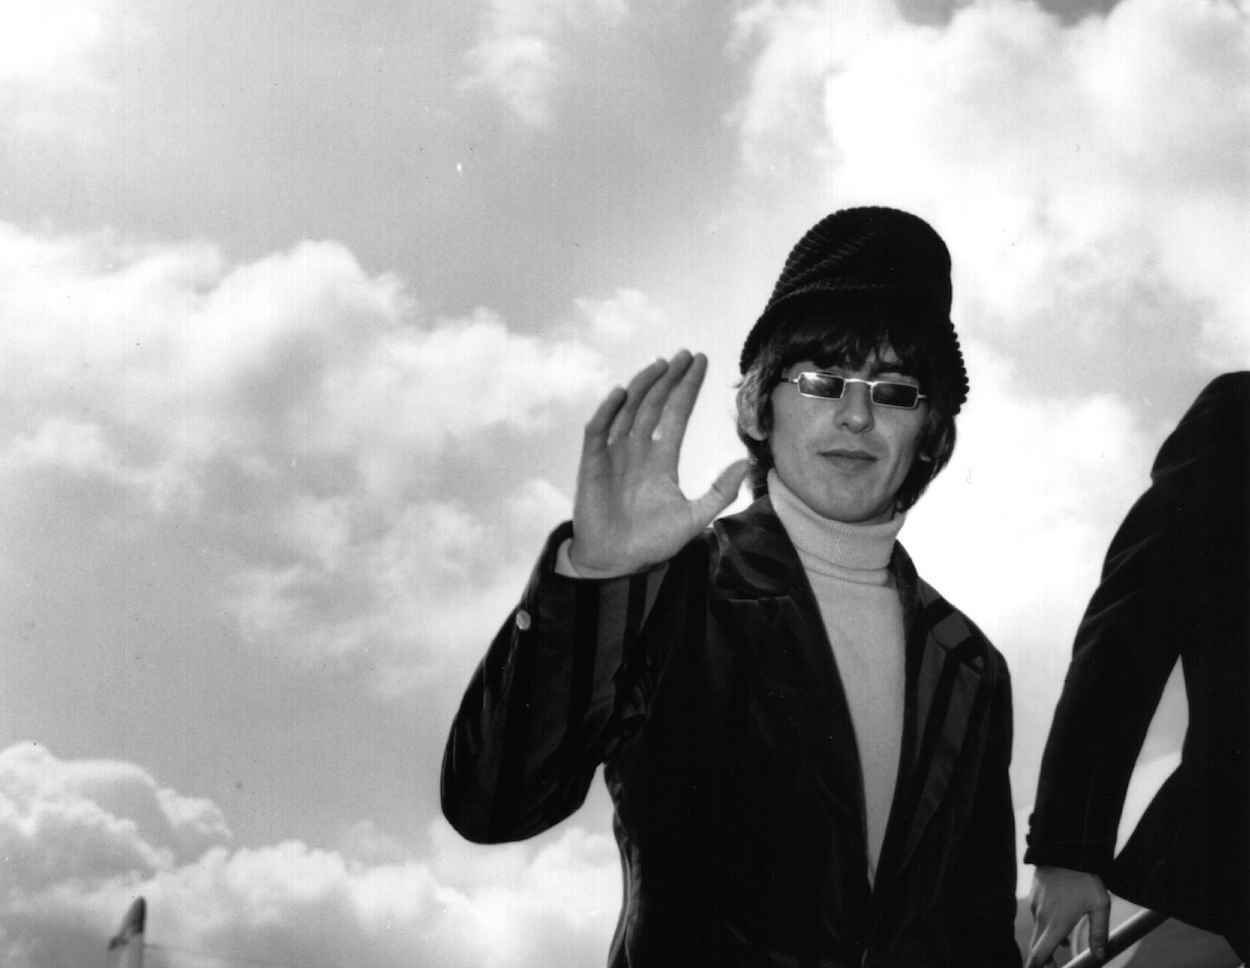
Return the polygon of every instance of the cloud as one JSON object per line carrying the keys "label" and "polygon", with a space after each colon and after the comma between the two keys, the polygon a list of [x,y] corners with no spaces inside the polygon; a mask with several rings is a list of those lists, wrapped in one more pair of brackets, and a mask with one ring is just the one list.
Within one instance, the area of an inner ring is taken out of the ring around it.
{"label": "cloud", "polygon": [[742,7],[734,16],[729,52],[733,57],[750,59],[748,93],[729,115],[739,132],[741,149],[748,171],[791,171],[795,156],[806,159],[824,154],[826,138],[821,124],[820,93],[824,79],[841,72],[859,51],[868,52],[882,35],[897,35],[905,24],[893,5],[875,0],[827,0],[823,2],[778,3],[767,0]]}
{"label": "cloud", "polygon": [[17,163],[20,173],[17,184],[24,187],[34,165],[54,159],[58,153],[70,155],[86,168],[105,142],[106,132],[100,127],[100,117],[115,116],[118,108],[117,76],[125,70],[120,58],[134,55],[149,42],[149,32],[129,8],[115,0],[52,0],[41,4],[0,3],[0,95],[0,118],[13,136],[11,144],[19,150],[9,160]]}
{"label": "cloud", "polygon": [[95,82],[87,68],[89,56],[103,46],[118,12],[114,0],[50,0],[38,5],[11,3],[0,5],[0,81],[38,82],[49,85],[62,85]]}
{"label": "cloud", "polygon": [[[571,966],[602,958],[620,897],[612,839],[573,827],[541,846],[518,846],[488,851],[463,843],[441,820],[433,826],[430,859],[422,861],[366,822],[352,832],[349,849],[322,849],[291,840],[267,846],[230,848],[225,818],[212,803],[165,789],[139,766],[119,761],[66,761],[29,742],[0,751],[0,836],[6,863],[0,877],[0,951],[12,968],[99,961],[106,940],[135,895],[147,897],[149,960],[159,964],[181,963],[188,958],[213,957],[326,967],[363,961],[380,966]],[[170,846],[171,834],[201,838],[199,851]],[[377,844],[387,840],[386,859],[378,859]]]}
{"label": "cloud", "polygon": [[40,744],[27,742],[0,750],[0,852],[6,859],[2,887],[10,902],[23,891],[45,890],[66,878],[94,886],[119,877],[148,875],[199,856],[207,846],[228,841],[231,835],[221,811],[208,800],[183,796],[159,785],[149,774],[132,764],[116,760],[61,761]]}
{"label": "cloud", "polygon": [[589,324],[591,331],[606,342],[624,344],[632,340],[655,337],[663,333],[665,324],[669,322],[663,309],[650,300],[646,294],[636,288],[622,288],[606,299],[593,299],[585,298],[574,300],[580,319]]}
{"label": "cloud", "polygon": [[1250,137],[1250,19],[1237,4],[1124,0],[1108,14],[1068,23],[1032,4],[984,0],[964,6],[942,28],[908,23],[886,4],[829,0],[823,3],[753,4],[737,16],[737,50],[751,56],[752,85],[734,115],[748,171],[784,170],[797,157],[815,161],[805,173],[837,201],[886,201],[933,218],[956,254],[957,296],[978,336],[1005,342],[1044,324],[1057,335],[1049,354],[1077,335],[1081,346],[1156,349],[1168,340],[1196,343],[1196,364],[1223,367],[1250,360],[1246,323],[1250,302],[1240,279],[1249,256],[1250,172],[1244,164]]}
{"label": "cloud", "polygon": [[[287,472],[293,458],[328,460],[346,454],[370,487],[398,487],[411,475],[413,453],[429,455],[490,427],[535,430],[555,407],[601,383],[603,362],[574,336],[552,340],[513,332],[498,315],[482,309],[464,319],[417,323],[411,300],[393,275],[367,276],[349,252],[338,244],[305,242],[247,265],[229,266],[210,245],[133,248],[105,234],[53,239],[28,236],[11,227],[0,236],[0,267],[8,278],[0,299],[8,352],[3,364],[7,385],[30,437],[23,450],[32,457],[62,446],[68,459],[80,459],[91,448],[101,461],[135,464],[140,448],[106,458],[122,423],[157,452],[141,461],[151,469],[163,461],[170,473],[220,457],[233,460],[259,478]],[[31,428],[40,416],[60,421],[49,429]]]}
{"label": "cloud", "polygon": [[470,71],[462,86],[467,90],[483,89],[492,93],[526,124],[540,128],[550,125],[553,117],[552,102],[554,91],[568,72],[573,55],[568,43],[580,30],[610,30],[619,25],[628,12],[626,0],[595,0],[590,5],[574,0],[491,0],[476,44],[466,57]]}
{"label": "cloud", "polygon": [[368,866],[340,853],[311,848],[296,842],[232,852],[212,850],[198,862],[159,878],[149,886],[149,937],[167,951],[228,952],[235,958],[328,967],[366,959],[370,964],[519,968],[536,964],[572,966],[602,959],[615,917],[616,851],[608,837],[571,829],[549,846],[539,849],[517,848],[510,858],[499,858],[470,885],[458,886],[444,879],[442,851],[460,852],[442,827],[436,829],[436,854],[432,863],[411,860]]}
{"label": "cloud", "polygon": [[[550,427],[571,402],[587,407],[606,382],[605,348],[656,313],[637,290],[578,302],[550,336],[523,333],[486,308],[455,319],[424,320],[397,276],[367,274],[343,245],[308,241],[249,263],[232,265],[209,244],[133,245],[105,232],[84,236],[31,235],[11,226],[0,229],[0,316],[7,350],[0,362],[0,491],[21,496],[29,520],[42,499],[48,523],[62,519],[53,495],[71,485],[80,491],[74,502],[86,519],[64,536],[64,554],[75,554],[83,525],[133,547],[140,536],[196,543],[205,550],[205,578],[255,647],[294,654],[310,664],[353,665],[390,693],[430,678],[432,663],[489,637],[484,610],[505,614],[545,530],[568,514],[568,498],[540,477],[525,477],[506,456],[525,438]],[[161,538],[161,521],[178,524]],[[56,543],[54,523],[43,536]]]}
{"label": "cloud", "polygon": [[569,514],[569,500],[543,481],[528,481],[489,518],[456,501],[417,501],[381,525],[367,509],[351,499],[292,502],[279,524],[297,560],[284,568],[262,565],[241,568],[232,577],[231,609],[239,616],[246,637],[260,647],[283,649],[314,667],[328,661],[366,668],[369,679],[385,694],[403,693],[417,685],[462,681],[520,592],[546,529]]}

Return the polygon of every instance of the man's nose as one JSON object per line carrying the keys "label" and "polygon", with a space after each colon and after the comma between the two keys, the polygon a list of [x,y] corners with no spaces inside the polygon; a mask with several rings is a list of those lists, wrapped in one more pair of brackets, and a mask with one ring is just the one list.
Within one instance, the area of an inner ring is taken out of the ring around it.
{"label": "man's nose", "polygon": [[871,387],[863,384],[848,384],[844,390],[843,396],[838,402],[839,407],[837,415],[838,425],[857,433],[870,429],[873,425],[874,419],[873,405],[870,398]]}

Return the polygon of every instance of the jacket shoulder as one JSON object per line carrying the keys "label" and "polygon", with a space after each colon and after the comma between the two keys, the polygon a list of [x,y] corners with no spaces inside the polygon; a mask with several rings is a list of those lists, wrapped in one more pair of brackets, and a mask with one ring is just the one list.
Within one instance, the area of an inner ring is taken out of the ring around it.
{"label": "jacket shoulder", "polygon": [[946,598],[924,579],[915,576],[915,593],[918,609],[918,620],[924,624],[929,634],[950,652],[967,664],[994,678],[1009,676],[1006,660],[976,623],[961,610],[949,602]]}

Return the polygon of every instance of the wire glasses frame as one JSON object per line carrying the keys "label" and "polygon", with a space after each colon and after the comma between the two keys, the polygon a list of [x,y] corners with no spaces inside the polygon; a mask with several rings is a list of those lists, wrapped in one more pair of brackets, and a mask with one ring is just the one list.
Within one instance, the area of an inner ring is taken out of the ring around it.
{"label": "wire glasses frame", "polygon": [[782,382],[795,384],[800,395],[811,398],[838,400],[843,397],[848,384],[861,384],[868,387],[870,401],[877,406],[911,410],[916,408],[920,400],[929,399],[916,385],[890,380],[870,380],[852,377],[846,377],[819,371],[805,371],[788,378],[782,378]]}

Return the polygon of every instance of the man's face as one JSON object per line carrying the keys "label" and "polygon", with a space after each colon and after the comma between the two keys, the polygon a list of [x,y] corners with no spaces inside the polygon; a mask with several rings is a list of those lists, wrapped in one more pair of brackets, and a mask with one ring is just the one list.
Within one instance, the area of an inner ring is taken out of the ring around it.
{"label": "man's face", "polygon": [[[893,517],[896,493],[911,470],[927,415],[928,403],[922,399],[912,411],[872,404],[866,384],[847,384],[842,397],[836,400],[803,397],[795,384],[781,382],[771,393],[773,421],[771,430],[758,436],[769,440],[776,470],[782,482],[813,510],[829,518],[849,523],[880,523]],[[904,373],[895,351],[887,345],[858,368],[819,367],[810,361],[799,362],[784,370],[785,379],[807,370],[821,370],[842,376],[916,383],[914,378]]]}

